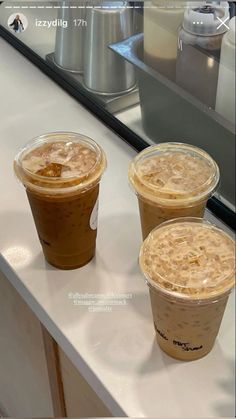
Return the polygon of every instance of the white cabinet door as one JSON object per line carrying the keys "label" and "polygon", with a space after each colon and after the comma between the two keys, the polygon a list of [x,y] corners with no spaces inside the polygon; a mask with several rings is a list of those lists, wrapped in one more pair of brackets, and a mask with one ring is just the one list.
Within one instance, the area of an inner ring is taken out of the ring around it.
{"label": "white cabinet door", "polygon": [[112,417],[112,415],[94,391],[87,382],[81,375],[74,366],[65,354],[60,348],[59,353],[61,373],[63,382],[65,402],[67,415],[69,417]]}
{"label": "white cabinet door", "polygon": [[52,385],[48,370],[46,356],[54,349],[49,345],[45,353],[45,340],[50,342],[50,334],[48,339],[46,333],[42,333],[41,323],[39,321],[9,282],[0,271],[0,410],[2,414],[12,417],[47,417],[58,416],[55,407],[55,397],[53,397],[51,389]]}

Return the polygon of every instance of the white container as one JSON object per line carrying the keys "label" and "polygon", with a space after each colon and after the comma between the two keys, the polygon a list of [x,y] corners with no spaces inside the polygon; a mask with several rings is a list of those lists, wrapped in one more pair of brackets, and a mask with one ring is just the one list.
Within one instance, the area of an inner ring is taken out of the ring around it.
{"label": "white container", "polygon": [[183,20],[184,10],[184,4],[187,3],[183,1],[165,0],[155,0],[144,2],[144,62],[171,80],[175,80],[176,68],[177,47],[178,29]]}
{"label": "white container", "polygon": [[235,50],[236,46],[235,31],[236,17],[234,17],[230,20],[229,25],[230,29],[223,37],[221,53],[220,59],[220,63],[218,83],[217,90],[216,107],[216,111],[222,115],[228,120],[235,124],[235,57]]}

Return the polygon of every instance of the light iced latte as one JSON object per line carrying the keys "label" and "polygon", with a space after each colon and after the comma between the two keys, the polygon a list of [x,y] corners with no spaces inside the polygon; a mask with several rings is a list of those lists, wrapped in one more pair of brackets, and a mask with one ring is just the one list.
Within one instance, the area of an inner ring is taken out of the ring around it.
{"label": "light iced latte", "polygon": [[163,143],[158,145],[148,147],[134,158],[131,163],[129,169],[129,180],[138,198],[143,238],[145,238],[154,227],[167,220],[180,217],[203,217],[204,212],[207,200],[214,193],[219,181],[219,170],[217,165],[211,157],[202,150],[186,144],[176,143]]}
{"label": "light iced latte", "polygon": [[66,132],[45,134],[34,140],[23,149],[17,156],[14,163],[15,173],[25,186],[38,234],[45,257],[50,264],[62,269],[73,269],[84,265],[94,256],[97,231],[97,222],[99,182],[106,166],[106,160],[104,152],[93,140],[79,134]]}
{"label": "light iced latte", "polygon": [[157,340],[161,348],[172,357],[183,360],[191,360],[200,358],[206,355],[213,347],[221,322],[230,291],[233,287],[235,282],[235,245],[233,241],[226,233],[207,222],[197,218],[184,218],[166,222],[152,231],[142,245],[140,256],[140,266],[149,286],[153,317]]}

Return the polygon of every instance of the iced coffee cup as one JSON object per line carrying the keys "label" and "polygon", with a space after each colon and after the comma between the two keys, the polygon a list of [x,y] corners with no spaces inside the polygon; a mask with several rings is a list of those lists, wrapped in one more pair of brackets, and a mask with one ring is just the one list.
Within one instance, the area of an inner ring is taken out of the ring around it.
{"label": "iced coffee cup", "polygon": [[140,266],[149,287],[153,318],[157,341],[162,350],[172,357],[182,360],[193,360],[203,357],[211,351],[218,333],[229,295],[235,283],[235,245],[233,240],[223,231],[209,223],[199,218],[183,218],[165,222],[151,232],[142,245],[139,258]]}
{"label": "iced coffee cup", "polygon": [[22,149],[16,157],[14,163],[14,169],[17,176],[25,187],[41,245],[46,259],[52,265],[61,269],[73,269],[83,266],[91,260],[95,253],[97,226],[99,183],[106,166],[106,158],[103,151],[96,142],[82,135],[68,132],[56,132],[43,135],[33,140]]}
{"label": "iced coffee cup", "polygon": [[129,168],[129,181],[138,198],[139,207],[143,239],[145,239],[151,230],[163,222],[174,218],[183,217],[203,217],[207,201],[214,192],[219,182],[219,168],[213,159],[204,151],[196,147],[187,144],[177,143],[163,143],[146,148],[131,161]]}

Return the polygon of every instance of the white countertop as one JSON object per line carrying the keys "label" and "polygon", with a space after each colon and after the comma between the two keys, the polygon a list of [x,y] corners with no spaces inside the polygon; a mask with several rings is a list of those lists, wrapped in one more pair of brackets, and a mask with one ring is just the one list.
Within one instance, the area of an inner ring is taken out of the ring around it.
{"label": "white countertop", "polygon": [[[151,417],[173,417],[177,418],[234,416],[234,299],[231,295],[215,347],[207,357],[197,361],[186,363],[177,361],[164,354],[156,344],[147,289],[137,264],[137,257],[141,240],[138,211],[136,200],[127,183],[127,164],[136,152],[10,46],[0,39],[1,58],[0,63],[0,89],[1,93],[0,112],[1,119],[0,130],[0,186],[1,190],[0,213],[0,268],[85,378],[115,416]],[[54,130],[67,130],[80,132],[92,137],[104,148],[108,158],[108,168],[102,180],[100,200],[99,221],[96,258],[84,268],[72,271],[60,271],[45,264],[24,190],[14,177],[12,169],[12,161],[17,151],[26,141],[44,132]],[[129,293],[133,295],[126,305],[113,307],[111,312],[89,312],[86,306],[73,304],[68,294],[77,293]]]}

